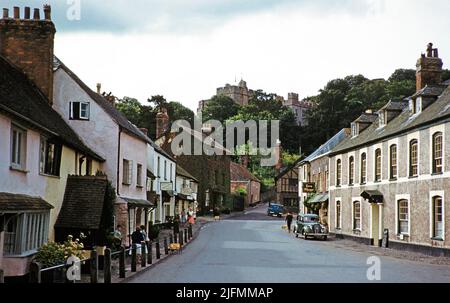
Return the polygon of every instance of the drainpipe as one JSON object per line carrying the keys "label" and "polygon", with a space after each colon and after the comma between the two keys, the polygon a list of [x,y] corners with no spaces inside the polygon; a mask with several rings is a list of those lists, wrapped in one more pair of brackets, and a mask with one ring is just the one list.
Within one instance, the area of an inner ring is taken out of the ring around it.
{"label": "drainpipe", "polygon": [[121,144],[121,137],[122,129],[119,125],[118,140],[118,149],[117,156],[118,154],[117,163],[117,170],[116,174],[117,182],[116,189],[118,197],[120,194],[119,190],[120,180],[119,181],[120,173],[120,158],[121,152],[120,154]]}

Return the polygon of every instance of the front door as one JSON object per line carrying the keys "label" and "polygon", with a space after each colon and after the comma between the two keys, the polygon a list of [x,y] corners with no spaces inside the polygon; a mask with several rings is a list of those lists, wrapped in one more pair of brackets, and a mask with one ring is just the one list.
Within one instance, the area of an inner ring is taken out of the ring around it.
{"label": "front door", "polygon": [[381,204],[371,203],[371,239],[372,245],[377,246],[381,246],[382,234],[382,206]]}

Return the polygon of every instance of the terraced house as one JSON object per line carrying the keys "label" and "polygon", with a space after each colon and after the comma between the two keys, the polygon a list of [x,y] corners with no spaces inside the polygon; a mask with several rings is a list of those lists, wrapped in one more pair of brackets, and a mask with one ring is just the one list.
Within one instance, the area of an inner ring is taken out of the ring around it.
{"label": "terraced house", "polygon": [[330,155],[330,198],[329,221],[332,232],[343,237],[351,238],[374,245],[381,245],[384,232],[389,233],[389,247],[423,251],[429,253],[450,255],[450,160],[450,83],[441,83],[442,61],[438,55],[438,51],[429,44],[427,51],[417,62],[417,92],[405,100],[390,102],[375,114],[367,112],[351,124],[351,135],[334,148]]}

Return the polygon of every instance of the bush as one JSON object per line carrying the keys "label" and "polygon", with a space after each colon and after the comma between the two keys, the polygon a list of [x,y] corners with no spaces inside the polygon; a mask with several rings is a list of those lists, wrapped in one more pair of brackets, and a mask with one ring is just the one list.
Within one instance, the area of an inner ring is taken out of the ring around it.
{"label": "bush", "polygon": [[158,225],[154,225],[153,222],[150,222],[149,225],[149,231],[148,236],[150,240],[154,240],[158,238],[160,231],[160,229]]}
{"label": "bush", "polygon": [[84,245],[80,241],[78,238],[73,241],[73,237],[69,235],[67,241],[61,244],[59,243],[50,242],[46,244],[39,248],[38,252],[35,257],[35,261],[40,263],[44,268],[65,264],[67,259],[72,256],[75,256],[81,259],[84,257],[83,252]]}

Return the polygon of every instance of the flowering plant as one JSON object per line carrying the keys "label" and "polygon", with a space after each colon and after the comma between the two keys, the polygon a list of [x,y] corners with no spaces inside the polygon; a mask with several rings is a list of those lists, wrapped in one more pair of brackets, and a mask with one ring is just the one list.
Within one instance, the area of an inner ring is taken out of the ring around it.
{"label": "flowering plant", "polygon": [[38,249],[38,252],[35,257],[35,261],[39,262],[45,268],[65,264],[66,260],[73,255],[81,259],[85,256],[83,251],[84,245],[80,241],[80,239],[73,239],[73,236],[69,235],[67,239],[64,243],[60,243],[50,242],[44,245]]}

